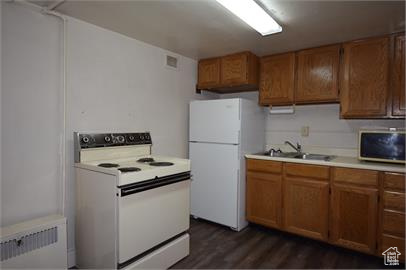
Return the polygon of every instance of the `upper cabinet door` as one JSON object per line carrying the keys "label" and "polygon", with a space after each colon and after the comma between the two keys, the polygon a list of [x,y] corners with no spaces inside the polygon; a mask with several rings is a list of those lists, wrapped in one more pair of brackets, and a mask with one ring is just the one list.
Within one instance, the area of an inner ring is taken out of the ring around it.
{"label": "upper cabinet door", "polygon": [[405,100],[405,37],[403,34],[395,37],[395,51],[394,68],[393,72],[394,80],[393,101],[392,114],[395,116],[405,116],[406,109]]}
{"label": "upper cabinet door", "polygon": [[340,98],[341,104],[341,116],[344,118],[377,118],[386,116],[387,112],[388,85],[389,57],[389,36],[382,38],[376,38],[346,43],[344,45],[344,49],[343,66],[341,80],[341,94]]}
{"label": "upper cabinet door", "polygon": [[221,58],[221,82],[222,86],[230,87],[237,86],[242,86],[241,90],[258,89],[258,57],[250,52],[243,52],[225,56]]}
{"label": "upper cabinet door", "polygon": [[224,85],[234,85],[232,84],[238,85],[247,83],[247,67],[248,57],[247,53],[239,53],[237,54],[229,55],[221,58],[221,83]]}
{"label": "upper cabinet door", "polygon": [[334,45],[336,46],[331,46],[305,50],[298,52],[297,57],[298,62],[297,85],[295,97],[296,103],[307,103],[330,102],[338,101],[338,76],[340,53],[340,45]]}
{"label": "upper cabinet door", "polygon": [[263,57],[260,61],[260,105],[280,105],[293,104],[294,100],[294,89],[295,67],[295,53],[287,53],[278,55]]}
{"label": "upper cabinet door", "polygon": [[208,89],[219,86],[220,84],[220,58],[214,58],[210,59],[207,59],[199,61],[198,68],[198,88],[201,89]]}

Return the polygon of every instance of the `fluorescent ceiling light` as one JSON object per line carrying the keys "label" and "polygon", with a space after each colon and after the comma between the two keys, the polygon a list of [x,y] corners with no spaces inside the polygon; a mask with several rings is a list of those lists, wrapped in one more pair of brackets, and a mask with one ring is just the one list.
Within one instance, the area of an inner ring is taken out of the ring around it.
{"label": "fluorescent ceiling light", "polygon": [[215,0],[218,2],[237,16],[244,21],[253,28],[264,36],[267,35],[280,32],[282,31],[282,27],[267,13],[253,0]]}

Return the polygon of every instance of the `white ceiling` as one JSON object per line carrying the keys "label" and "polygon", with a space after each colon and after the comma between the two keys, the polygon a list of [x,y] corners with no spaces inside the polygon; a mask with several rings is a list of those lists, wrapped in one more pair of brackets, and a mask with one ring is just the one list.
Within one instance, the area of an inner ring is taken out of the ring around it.
{"label": "white ceiling", "polygon": [[[83,1],[67,0],[55,9],[60,12],[154,45],[196,59],[217,56],[245,50],[249,50],[260,56],[317,46],[377,35],[385,34],[404,30],[405,22],[405,1],[400,1],[293,1],[259,0],[260,4],[283,26],[283,33],[263,37],[224,8],[214,0],[157,0],[141,1],[137,0],[127,1]],[[50,1],[42,1],[43,4]]]}

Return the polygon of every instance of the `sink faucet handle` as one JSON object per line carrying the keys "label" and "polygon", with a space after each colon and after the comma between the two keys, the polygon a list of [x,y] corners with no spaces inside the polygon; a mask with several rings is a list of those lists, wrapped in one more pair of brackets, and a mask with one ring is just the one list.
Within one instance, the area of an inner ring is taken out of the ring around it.
{"label": "sink faucet handle", "polygon": [[299,151],[299,153],[302,149],[301,143],[300,145],[298,141],[296,145],[297,145],[297,148]]}

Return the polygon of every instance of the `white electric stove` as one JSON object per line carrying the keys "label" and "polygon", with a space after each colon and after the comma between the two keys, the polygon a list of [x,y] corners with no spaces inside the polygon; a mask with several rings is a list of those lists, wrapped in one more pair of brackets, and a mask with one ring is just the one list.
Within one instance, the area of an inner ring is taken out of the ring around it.
{"label": "white electric stove", "polygon": [[74,133],[75,149],[76,194],[77,200],[76,232],[77,266],[81,268],[116,268],[123,269],[146,268],[168,268],[175,263],[189,254],[189,236],[187,232],[189,228],[190,200],[190,160],[170,157],[151,155],[151,138],[148,132],[142,133],[114,133],[92,134]]}

